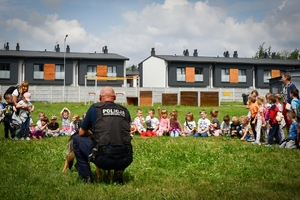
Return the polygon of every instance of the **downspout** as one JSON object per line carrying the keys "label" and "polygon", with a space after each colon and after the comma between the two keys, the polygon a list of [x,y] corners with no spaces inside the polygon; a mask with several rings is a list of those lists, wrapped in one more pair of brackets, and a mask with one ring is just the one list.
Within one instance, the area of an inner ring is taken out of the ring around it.
{"label": "downspout", "polygon": [[24,63],[26,62],[27,58],[28,57],[26,57],[23,62],[21,66],[21,79],[19,83],[21,84],[21,81],[22,83],[25,79],[25,68]]}
{"label": "downspout", "polygon": [[253,86],[252,86],[254,90],[255,88],[255,66],[254,64],[252,68],[253,78]]}
{"label": "downspout", "polygon": [[209,87],[212,88],[213,88],[213,66],[215,66],[215,62],[214,64],[211,64],[209,68]]}
{"label": "downspout", "polygon": [[76,80],[73,81],[75,86],[76,86],[80,85],[78,84],[79,72],[79,64],[81,61],[81,60],[80,58],[75,66],[75,76],[77,76],[73,78]]}

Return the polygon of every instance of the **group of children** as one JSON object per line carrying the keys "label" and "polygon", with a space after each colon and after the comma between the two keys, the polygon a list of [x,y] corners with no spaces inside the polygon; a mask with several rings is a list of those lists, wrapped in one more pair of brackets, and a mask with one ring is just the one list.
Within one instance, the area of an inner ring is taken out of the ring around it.
{"label": "group of children", "polygon": [[[185,137],[190,136],[198,137],[219,136],[226,136],[237,137],[243,141],[248,141],[255,145],[261,145],[263,141],[266,146],[270,146],[275,144],[283,148],[298,148],[299,144],[300,130],[300,123],[298,126],[297,117],[296,103],[298,100],[298,89],[292,89],[290,95],[293,99],[290,110],[286,111],[286,121],[282,115],[283,109],[283,102],[282,95],[269,93],[264,96],[258,96],[258,92],[255,90],[249,95],[246,108],[250,110],[247,115],[239,117],[234,115],[231,120],[229,116],[225,115],[221,124],[218,119],[219,114],[218,110],[211,110],[209,113],[211,121],[207,117],[207,113],[204,109],[200,111],[200,118],[196,124],[193,114],[190,112],[186,113],[184,122],[182,125],[178,119],[178,110],[172,110],[169,118],[167,109],[161,109],[158,106],[158,114],[159,118],[155,118],[155,109],[149,109],[148,114],[144,119],[142,109],[138,108],[136,112],[136,117],[131,123],[131,135],[137,134],[142,137],[157,136],[166,136],[177,137],[181,136]],[[287,123],[291,124],[291,128],[287,127],[288,136],[286,138],[283,130]]]}
{"label": "group of children", "polygon": [[[1,117],[2,115],[4,119],[0,119],[4,124],[5,139],[9,139],[9,132],[10,132],[12,140],[30,140],[30,138],[37,140],[41,139],[47,136],[49,137],[56,136],[69,136],[74,134],[79,128],[81,122],[85,115],[80,119],[79,115],[75,114],[72,118],[72,120],[70,120],[71,113],[69,109],[65,107],[61,110],[60,115],[62,122],[62,127],[60,128],[55,114],[50,117],[50,121],[43,111],[39,113],[39,120],[34,124],[31,117],[31,113],[34,109],[34,105],[30,103],[30,93],[26,92],[23,96],[21,101],[19,101],[16,106],[11,94],[5,94],[5,103],[0,104]],[[0,95],[0,101],[3,99]]]}
{"label": "group of children", "polygon": [[[286,113],[286,119],[282,116],[283,109],[283,99],[281,94],[275,94],[275,95],[268,93],[264,96],[258,96],[258,92],[255,90],[249,95],[246,108],[249,109],[248,115],[239,117],[234,115],[231,119],[228,115],[224,116],[221,124],[218,119],[219,110],[211,110],[209,113],[211,121],[207,117],[207,113],[204,109],[200,111],[200,118],[196,124],[193,113],[189,112],[185,114],[185,120],[182,125],[178,118],[178,110],[172,110],[169,118],[167,109],[157,108],[159,118],[155,118],[155,109],[149,109],[148,114],[144,119],[142,109],[138,108],[136,111],[136,117],[131,123],[131,135],[137,134],[142,137],[157,136],[186,137],[191,136],[197,137],[220,136],[226,136],[237,137],[241,140],[252,142],[252,144],[259,145],[264,141],[266,146],[271,146],[274,142],[282,148],[298,148],[300,135],[300,123],[297,122],[297,111],[296,107],[298,100],[299,91],[296,88],[291,90],[290,95],[293,99],[289,109]],[[31,137],[36,140],[44,138],[46,136],[55,136],[72,135],[77,131],[84,116],[80,119],[79,115],[74,115],[70,121],[71,112],[67,107],[63,108],[60,113],[62,127],[60,128],[55,115],[51,115],[50,121],[43,111],[39,113],[39,119],[35,125],[31,119],[31,113],[34,109],[34,105],[30,103],[30,93],[26,92],[17,104],[13,103],[13,98],[11,94],[5,95],[5,103],[1,104],[0,110],[3,112],[5,137],[8,140],[10,131],[12,140],[30,140]],[[286,138],[283,129],[286,125],[288,135]]]}

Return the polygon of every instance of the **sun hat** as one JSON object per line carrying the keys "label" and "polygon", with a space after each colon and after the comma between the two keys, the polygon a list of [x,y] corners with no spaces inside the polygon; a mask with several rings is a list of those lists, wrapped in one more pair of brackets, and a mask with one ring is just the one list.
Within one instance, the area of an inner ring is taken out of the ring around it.
{"label": "sun hat", "polygon": [[53,119],[57,119],[56,115],[52,115],[51,117],[51,121]]}
{"label": "sun hat", "polygon": [[27,92],[23,94],[24,98],[28,101],[30,101],[31,95],[29,92]]}

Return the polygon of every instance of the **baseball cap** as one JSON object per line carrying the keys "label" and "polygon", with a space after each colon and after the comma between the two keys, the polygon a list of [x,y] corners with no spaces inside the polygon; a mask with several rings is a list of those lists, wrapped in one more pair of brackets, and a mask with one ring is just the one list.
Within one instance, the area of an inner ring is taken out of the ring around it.
{"label": "baseball cap", "polygon": [[52,115],[51,117],[51,121],[53,119],[57,119],[56,115]]}
{"label": "baseball cap", "polygon": [[24,98],[28,101],[30,101],[31,95],[29,92],[27,92],[23,94]]}

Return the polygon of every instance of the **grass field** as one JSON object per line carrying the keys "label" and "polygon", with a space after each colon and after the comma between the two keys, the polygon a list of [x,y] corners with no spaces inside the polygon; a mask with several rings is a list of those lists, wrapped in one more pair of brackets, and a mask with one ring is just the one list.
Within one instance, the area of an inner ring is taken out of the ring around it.
{"label": "grass field", "polygon": [[[275,147],[254,146],[249,143],[226,137],[193,138],[195,137],[182,138],[159,137],[153,138],[141,138],[135,135],[132,141],[134,149],[134,161],[124,172],[125,185],[110,184],[108,179],[102,181],[96,180],[94,184],[90,185],[77,181],[77,172],[74,168],[65,173],[61,172],[64,162],[65,151],[68,137],[53,137],[38,141],[4,141],[3,125],[0,125],[0,182],[0,195],[1,199],[144,199],[300,199],[300,189],[299,150],[288,150]],[[36,108],[32,120],[37,121],[38,112],[43,111],[50,117],[52,113],[58,115],[61,109],[65,106],[69,108],[73,114],[81,114],[89,108],[82,103],[52,104],[35,103]],[[220,111],[220,121],[225,114],[241,116],[247,114],[245,107],[240,103],[225,103],[216,108]],[[184,115],[189,111],[193,112],[197,121],[199,117],[199,112],[202,108],[194,107],[174,106],[166,109],[178,109],[181,122],[183,123]],[[128,106],[133,119],[137,107]],[[143,107],[144,117],[150,107]],[[95,168],[92,164],[93,177],[95,177]],[[206,107],[209,112],[213,107]],[[156,104],[155,109],[160,105]]]}

